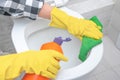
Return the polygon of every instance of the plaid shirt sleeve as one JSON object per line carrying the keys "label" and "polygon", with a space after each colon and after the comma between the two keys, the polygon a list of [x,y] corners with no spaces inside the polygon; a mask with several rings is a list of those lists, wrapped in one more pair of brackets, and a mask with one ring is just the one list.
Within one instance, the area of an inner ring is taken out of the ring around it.
{"label": "plaid shirt sleeve", "polygon": [[42,7],[44,3],[44,0],[2,0],[4,1],[0,2],[0,14],[7,15],[15,17],[27,17],[34,20],[38,17],[38,14]]}

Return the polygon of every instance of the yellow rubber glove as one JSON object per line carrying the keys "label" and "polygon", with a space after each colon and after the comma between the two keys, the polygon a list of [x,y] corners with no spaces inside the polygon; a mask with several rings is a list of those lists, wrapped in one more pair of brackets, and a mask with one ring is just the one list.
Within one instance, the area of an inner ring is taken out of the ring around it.
{"label": "yellow rubber glove", "polygon": [[0,80],[12,80],[20,75],[21,72],[25,71],[27,73],[32,73],[39,74],[46,77],[51,78],[55,78],[55,77],[57,73],[60,68],[59,62],[57,61],[56,60],[56,59],[59,60],[67,61],[67,58],[65,56],[58,52],[53,50],[47,50],[35,51],[31,50],[29,51],[23,52],[19,54],[13,54],[2,56],[0,56]]}
{"label": "yellow rubber glove", "polygon": [[76,37],[80,37],[85,36],[93,38],[98,39],[102,38],[102,34],[99,30],[100,27],[96,25],[93,21],[84,19],[80,19],[69,15],[63,11],[55,7],[54,7],[51,12],[51,21],[49,25],[50,26],[58,28],[67,29],[69,33],[70,33],[76,36]]}

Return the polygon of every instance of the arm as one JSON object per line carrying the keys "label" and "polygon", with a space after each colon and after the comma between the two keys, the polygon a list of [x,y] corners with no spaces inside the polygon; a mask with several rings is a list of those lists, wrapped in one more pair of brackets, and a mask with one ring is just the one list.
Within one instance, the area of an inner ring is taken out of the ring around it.
{"label": "arm", "polygon": [[2,0],[2,2],[0,4],[0,14],[11,16],[18,17],[27,17],[31,19],[36,19],[38,17],[38,13],[39,13],[44,3],[44,0]]}
{"label": "arm", "polygon": [[27,51],[16,54],[12,54],[3,56],[0,56],[0,80],[13,80],[21,74],[21,72],[25,71],[27,73],[35,73],[35,74],[44,76],[50,78],[55,78],[55,77],[57,73],[60,68],[59,62],[57,61],[56,60],[56,59],[60,60],[67,61],[67,58],[63,55],[62,54],[62,53],[52,50],[42,50],[38,51],[30,50],[31,51]]}
{"label": "arm", "polygon": [[53,7],[46,3],[45,2],[41,10],[38,14],[38,16],[43,18],[50,19],[51,19],[51,12],[53,8]]}

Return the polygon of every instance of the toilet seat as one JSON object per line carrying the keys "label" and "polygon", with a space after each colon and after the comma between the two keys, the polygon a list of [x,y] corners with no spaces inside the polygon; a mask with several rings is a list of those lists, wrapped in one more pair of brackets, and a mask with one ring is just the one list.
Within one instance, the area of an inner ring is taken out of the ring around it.
{"label": "toilet seat", "polygon": [[[81,64],[74,67],[68,69],[64,69],[59,71],[58,75],[55,80],[70,80],[81,77],[87,74],[92,71],[92,70],[96,68],[96,67],[99,63],[102,58],[103,52],[103,43],[100,44],[93,48],[90,52],[90,54],[86,61],[82,63]],[[17,52],[21,52],[26,50],[30,50],[29,49],[26,43],[25,38],[24,32],[25,30],[25,25],[32,22],[33,21],[28,19],[24,19],[20,18],[22,19],[15,19],[14,22],[15,23],[12,31],[12,39],[15,46],[15,48]],[[83,18],[80,14],[65,7],[60,8],[69,14],[69,15],[79,18]],[[18,40],[21,39],[20,41]]]}

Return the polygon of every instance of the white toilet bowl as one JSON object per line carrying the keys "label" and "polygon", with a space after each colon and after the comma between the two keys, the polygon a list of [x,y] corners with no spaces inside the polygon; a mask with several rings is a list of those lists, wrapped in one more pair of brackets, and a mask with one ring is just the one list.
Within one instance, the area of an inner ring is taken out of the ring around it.
{"label": "white toilet bowl", "polygon": [[[81,77],[88,74],[89,73],[94,69],[95,69],[97,65],[98,65],[101,60],[103,53],[103,43],[100,44],[93,48],[90,52],[90,54],[86,61],[82,63],[78,58],[79,51],[80,47],[80,40],[79,40],[73,36],[68,33],[67,31],[58,29],[52,28],[48,26],[49,21],[47,20],[40,19],[33,21],[28,19],[24,19],[20,18],[22,19],[15,19],[14,22],[14,26],[12,32],[12,39],[17,52],[20,52],[25,51],[30,49],[34,49],[39,50],[40,47],[43,43],[53,41],[54,38],[58,36],[58,37],[60,36],[64,38],[69,37],[72,39],[71,41],[67,43],[63,43],[61,47],[62,47],[65,55],[66,56],[70,59],[69,60],[68,62],[61,62],[61,67],[62,67],[57,76],[55,80],[76,80],[76,77],[79,80],[80,80]],[[65,7],[62,7],[64,8],[60,8],[69,14],[76,17],[80,18],[84,18],[81,15],[76,12],[73,11]]]}

